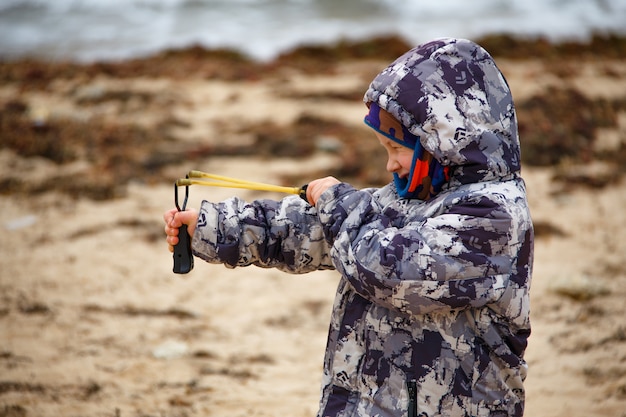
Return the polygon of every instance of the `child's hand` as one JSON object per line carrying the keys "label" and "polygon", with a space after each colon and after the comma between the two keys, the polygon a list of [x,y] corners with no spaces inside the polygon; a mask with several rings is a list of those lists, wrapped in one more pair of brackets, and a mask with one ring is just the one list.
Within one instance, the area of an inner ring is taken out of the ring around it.
{"label": "child's hand", "polygon": [[178,229],[184,224],[188,225],[188,231],[190,238],[193,237],[198,218],[198,214],[196,210],[191,209],[183,211],[179,211],[176,209],[172,209],[165,212],[163,218],[165,223],[165,227],[164,229],[167,236],[166,240],[168,244],[170,253],[174,251],[174,246],[178,244],[179,240],[178,237],[179,231]]}
{"label": "child's hand", "polygon": [[314,180],[308,183],[307,190],[307,198],[309,202],[313,205],[315,205],[320,196],[329,188],[342,182],[333,177],[329,176],[324,178]]}

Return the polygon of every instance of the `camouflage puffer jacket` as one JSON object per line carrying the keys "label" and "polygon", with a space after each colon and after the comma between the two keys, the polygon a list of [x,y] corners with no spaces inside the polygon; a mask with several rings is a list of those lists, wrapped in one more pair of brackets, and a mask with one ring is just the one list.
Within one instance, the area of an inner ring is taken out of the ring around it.
{"label": "camouflage puffer jacket", "polygon": [[380,189],[358,190],[344,183],[329,188],[312,208],[295,196],[278,201],[260,200],[250,203],[234,198],[218,203],[203,202],[192,244],[195,256],[231,267],[252,265],[274,267],[296,274],[335,267],[341,274],[328,336],[319,417],[392,416],[522,416],[526,367],[523,357],[530,331],[529,314],[529,291],[533,253],[533,233],[523,180],[520,176],[520,154],[515,113],[509,88],[490,56],[476,44],[466,40],[442,39],[418,47],[399,58],[373,80],[364,100],[376,102],[420,136],[423,147],[452,169],[450,181],[438,195],[428,201],[400,199],[392,183]]}

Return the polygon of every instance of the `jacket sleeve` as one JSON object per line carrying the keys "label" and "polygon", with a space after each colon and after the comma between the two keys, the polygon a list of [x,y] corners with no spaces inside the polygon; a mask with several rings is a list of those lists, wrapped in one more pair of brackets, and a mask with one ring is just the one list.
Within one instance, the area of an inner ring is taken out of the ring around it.
{"label": "jacket sleeve", "polygon": [[[331,253],[336,267],[360,295],[377,304],[413,315],[445,310],[478,307],[497,302],[506,293],[526,285],[527,272],[516,270],[518,254],[522,249],[525,234],[516,228],[511,214],[497,196],[488,198],[478,196],[473,200],[451,204],[442,213],[412,221],[402,220],[407,214],[381,206],[372,193],[356,190],[346,184],[338,184],[323,194],[317,204],[326,237],[332,247]],[[514,281],[519,274],[519,282]]]}
{"label": "jacket sleeve", "polygon": [[218,203],[203,201],[199,213],[198,223],[192,241],[192,249],[194,255],[210,263],[221,263],[231,268],[252,265],[269,268],[273,267],[291,273],[305,273],[320,269],[333,269],[329,254],[330,248],[325,240],[316,210],[297,196],[289,196],[279,201],[269,200],[259,200],[249,203],[235,197]]}

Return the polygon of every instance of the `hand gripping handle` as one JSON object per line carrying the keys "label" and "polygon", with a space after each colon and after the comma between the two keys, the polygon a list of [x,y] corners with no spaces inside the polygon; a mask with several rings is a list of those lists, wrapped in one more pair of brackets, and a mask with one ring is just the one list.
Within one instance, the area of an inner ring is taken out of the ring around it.
{"label": "hand gripping handle", "polygon": [[[179,233],[178,236],[179,240],[178,244],[174,246],[173,261],[173,272],[179,274],[187,274],[194,268],[194,261],[191,248],[191,239],[189,234],[187,225],[183,224],[179,229]],[[184,211],[188,200],[189,188],[187,185],[186,189],[185,196],[182,208],[179,206],[178,199],[178,184],[174,183],[174,188],[175,204],[178,211]]]}

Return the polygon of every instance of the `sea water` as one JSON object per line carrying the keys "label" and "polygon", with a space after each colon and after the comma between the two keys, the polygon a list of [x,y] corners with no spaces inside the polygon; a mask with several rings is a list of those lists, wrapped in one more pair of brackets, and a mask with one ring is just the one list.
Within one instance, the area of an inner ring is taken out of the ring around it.
{"label": "sea water", "polygon": [[378,35],[396,34],[414,44],[442,36],[474,38],[488,34],[503,33],[529,37],[541,36],[554,41],[568,39],[585,40],[595,33],[626,33],[626,0],[331,0],[0,0],[0,59],[11,59],[28,56],[50,59],[68,59],[80,61],[112,60],[143,56],[167,49],[199,45],[209,48],[233,48],[255,59],[268,60],[285,51],[303,44],[322,44],[344,39],[356,40]]}

